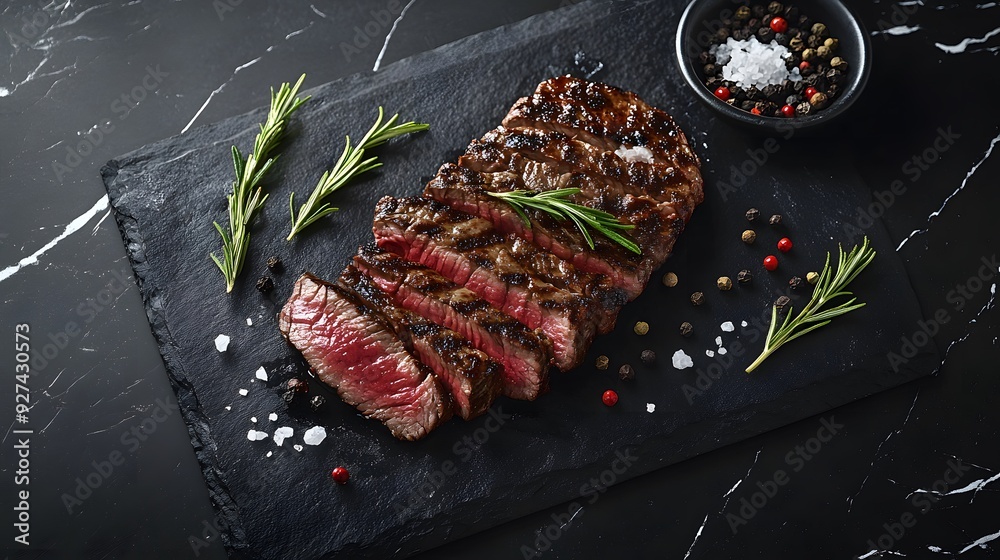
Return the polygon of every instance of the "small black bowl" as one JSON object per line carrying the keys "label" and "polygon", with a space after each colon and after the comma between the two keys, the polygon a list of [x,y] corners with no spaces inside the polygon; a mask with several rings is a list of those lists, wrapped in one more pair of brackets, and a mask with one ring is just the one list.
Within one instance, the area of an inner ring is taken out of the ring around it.
{"label": "small black bowl", "polygon": [[[712,35],[721,25],[721,15],[725,10],[731,14],[747,1],[733,0],[693,0],[684,11],[679,23],[676,39],[676,53],[682,74],[696,95],[711,108],[732,122],[757,130],[812,130],[825,126],[839,117],[858,99],[868,79],[872,65],[872,52],[869,34],[854,13],[838,0],[788,0],[787,3],[796,7],[813,21],[826,23],[831,35],[839,39],[838,55],[846,59],[849,66],[844,83],[835,99],[824,109],[804,117],[784,118],[756,115],[732,106],[718,99],[702,80],[702,73],[698,59],[699,54],[709,48]],[[755,0],[759,2],[766,4],[766,0]]]}

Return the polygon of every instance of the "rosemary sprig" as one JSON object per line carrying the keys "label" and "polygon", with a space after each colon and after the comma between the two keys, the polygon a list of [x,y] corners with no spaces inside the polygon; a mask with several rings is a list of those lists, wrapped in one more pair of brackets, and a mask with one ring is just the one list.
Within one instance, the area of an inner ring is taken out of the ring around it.
{"label": "rosemary sprig", "polygon": [[300,208],[297,215],[294,204],[294,193],[290,194],[289,201],[292,227],[286,240],[290,240],[297,234],[313,223],[339,210],[324,200],[359,175],[382,166],[377,157],[364,158],[365,152],[398,136],[429,129],[429,124],[409,122],[398,125],[394,124],[400,119],[398,113],[383,124],[384,110],[379,106],[377,120],[357,146],[352,146],[350,136],[346,136],[346,144],[343,152],[333,168],[324,172],[309,198]]}
{"label": "rosemary sprig", "polygon": [[[865,303],[855,303],[856,299],[853,294],[845,289],[874,259],[876,253],[869,245],[869,239],[865,237],[862,244],[853,248],[849,253],[845,254],[843,248],[838,246],[839,255],[836,272],[831,269],[829,252],[819,279],[808,304],[793,318],[791,307],[780,328],[776,330],[778,309],[776,305],[772,308],[772,317],[764,348],[760,355],[745,371],[749,373],[759,366],[765,359],[786,343],[828,324],[835,317],[863,307]],[[847,296],[848,300],[832,305],[833,300]]]}
{"label": "rosemary sprig", "polygon": [[486,193],[510,204],[523,221],[526,227],[530,227],[530,221],[525,211],[528,208],[544,211],[558,220],[570,220],[582,233],[590,248],[594,249],[594,243],[586,225],[635,254],[641,254],[641,250],[635,242],[619,232],[631,230],[636,226],[621,223],[614,215],[597,209],[570,202],[569,197],[580,192],[580,188],[563,188],[549,191],[538,191],[518,190],[503,192],[492,192]]}
{"label": "rosemary sprig", "polygon": [[235,173],[233,192],[227,195],[229,224],[228,231],[217,222],[213,223],[222,238],[222,259],[213,253],[209,255],[221,271],[225,279],[227,293],[231,292],[243,265],[250,241],[250,223],[263,206],[268,196],[258,184],[277,158],[269,155],[281,138],[290,115],[309,99],[296,97],[305,77],[304,73],[293,86],[283,82],[276,94],[272,87],[270,106],[266,122],[261,125],[252,150],[245,158],[236,146],[232,146],[232,154]]}

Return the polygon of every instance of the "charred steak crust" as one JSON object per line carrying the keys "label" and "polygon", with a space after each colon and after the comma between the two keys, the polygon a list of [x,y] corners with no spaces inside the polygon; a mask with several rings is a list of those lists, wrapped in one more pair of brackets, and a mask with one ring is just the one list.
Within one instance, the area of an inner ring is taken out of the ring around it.
{"label": "charred steak crust", "polygon": [[421,198],[397,199],[386,197],[377,204],[374,225],[376,241],[380,247],[392,251],[406,259],[430,267],[456,283],[470,289],[494,306],[533,329],[541,329],[552,342],[556,366],[564,372],[580,364],[602,320],[601,306],[597,301],[552,285],[524,265],[509,247],[508,238],[495,230],[489,222]]}
{"label": "charred steak crust", "polygon": [[397,336],[388,318],[344,290],[307,273],[298,279],[292,295],[281,311],[279,318],[279,329],[289,342],[300,350],[321,381],[337,390],[340,397],[365,415],[382,421],[398,439],[419,440],[452,415],[452,399],[430,369],[417,359]]}
{"label": "charred steak crust", "polygon": [[341,275],[337,285],[372,309],[377,309],[384,316],[395,333],[411,352],[434,371],[440,381],[450,390],[455,406],[455,413],[467,420],[484,413],[502,391],[502,366],[474,347],[469,341],[453,330],[436,324],[416,314],[396,306],[388,295],[383,292],[354,266],[350,264]]}
{"label": "charred steak crust", "polygon": [[504,366],[504,395],[524,400],[533,400],[547,388],[548,366],[552,358],[552,344],[541,331],[530,329],[518,321],[499,311],[471,291],[458,285],[423,265],[409,262],[373,244],[362,246],[355,258],[355,264],[400,306],[459,332],[477,347]]}

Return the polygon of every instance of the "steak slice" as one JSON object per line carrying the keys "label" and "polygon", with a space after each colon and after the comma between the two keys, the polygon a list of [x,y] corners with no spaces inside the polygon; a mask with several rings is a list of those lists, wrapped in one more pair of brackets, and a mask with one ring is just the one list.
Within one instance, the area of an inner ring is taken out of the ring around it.
{"label": "steak slice", "polygon": [[688,221],[695,206],[704,200],[700,173],[695,182],[675,167],[652,162],[628,161],[616,153],[599,149],[592,145],[555,131],[530,128],[522,129],[508,129],[502,126],[489,132],[480,140],[473,141],[459,161],[460,165],[482,172],[513,171],[523,174],[531,163],[545,163],[559,173],[583,173],[602,182],[619,193],[648,198],[678,213],[683,220]]}
{"label": "steak slice", "polygon": [[306,273],[297,280],[293,293],[280,313],[279,328],[287,340],[300,351],[321,381],[336,389],[341,398],[368,417],[376,418],[387,426],[395,437],[406,440],[420,439],[452,415],[452,405],[450,397],[430,369],[418,360],[398,337],[384,315],[366,305],[345,290]]}
{"label": "steak slice", "polygon": [[508,247],[507,237],[496,231],[488,221],[453,210],[446,206],[423,198],[399,199],[385,197],[377,204],[373,230],[378,246],[396,253],[408,260],[422,264],[476,293],[487,302],[533,329],[539,329],[552,341],[556,367],[566,372],[581,362],[598,329],[598,322],[603,314],[599,302],[553,286],[523,266]]}
{"label": "steak slice", "polygon": [[456,332],[399,307],[367,277],[353,265],[349,265],[338,280],[338,285],[371,309],[376,309],[387,318],[395,333],[408,349],[433,370],[437,377],[450,391],[454,403],[455,413],[467,420],[484,413],[501,392],[503,381],[502,366],[471,345],[469,341]]}
{"label": "steak slice", "polygon": [[[461,211],[477,215],[490,221],[501,233],[513,233],[570,262],[583,271],[603,274],[611,278],[614,285],[624,290],[629,300],[634,299],[642,290],[652,271],[660,264],[648,257],[666,253],[669,249],[661,240],[662,223],[655,209],[650,212],[649,203],[632,205],[638,198],[610,197],[591,204],[616,215],[630,214],[636,228],[628,233],[644,250],[644,255],[637,255],[601,235],[592,235],[595,247],[591,249],[582,234],[569,222],[561,222],[542,212],[529,209],[526,213],[530,220],[530,225],[526,225],[507,203],[488,195],[488,192],[501,192],[526,188],[518,177],[510,173],[481,173],[452,164],[445,164],[425,188],[424,195]],[[676,220],[671,226],[679,231],[684,221]],[[654,255],[645,254],[648,248]]]}
{"label": "steak slice", "polygon": [[542,332],[529,329],[525,325],[497,310],[470,290],[457,285],[429,268],[409,262],[370,243],[361,248],[354,263],[400,306],[460,333],[492,358],[504,366],[504,394],[510,397],[525,400],[533,400],[547,388],[548,366],[551,359],[551,343]]}
{"label": "steak slice", "polygon": [[675,167],[693,183],[701,184],[698,158],[690,147],[684,134],[668,114],[647,104],[635,94],[604,84],[564,76],[541,82],[532,96],[518,100],[503,121],[506,128],[537,128],[557,131],[589,143],[605,151],[614,152],[620,148],[642,147],[649,151],[653,161]]}

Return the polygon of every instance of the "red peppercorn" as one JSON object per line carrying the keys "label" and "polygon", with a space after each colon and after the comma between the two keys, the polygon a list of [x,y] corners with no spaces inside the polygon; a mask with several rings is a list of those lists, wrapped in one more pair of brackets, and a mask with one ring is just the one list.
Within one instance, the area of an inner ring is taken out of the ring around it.
{"label": "red peppercorn", "polygon": [[810,86],[805,89],[804,94],[806,100],[808,100],[812,98],[819,91],[814,87]]}
{"label": "red peppercorn", "polygon": [[602,394],[602,400],[605,405],[610,407],[615,405],[618,401],[618,394],[613,390],[609,389]]}
{"label": "red peppercorn", "polygon": [[811,64],[807,61],[804,60],[800,62],[799,66],[800,72],[805,70],[811,67]]}
{"label": "red peppercorn", "polygon": [[723,86],[715,90],[714,94],[719,100],[725,101],[729,99],[731,94],[730,90],[727,87]]}
{"label": "red peppercorn", "polygon": [[778,267],[778,258],[772,255],[768,255],[763,262],[764,268],[769,271],[775,271]]}
{"label": "red peppercorn", "polygon": [[795,109],[792,105],[786,104],[781,109],[782,114],[787,117],[795,117]]}
{"label": "red peppercorn", "polygon": [[750,112],[755,115],[760,115],[761,113],[761,111],[756,107],[752,107],[754,108],[751,108]]}
{"label": "red peppercorn", "polygon": [[335,482],[342,485],[347,483],[349,481],[350,475],[347,469],[341,466],[338,466],[332,470],[331,475]]}
{"label": "red peppercorn", "polygon": [[770,22],[770,28],[776,33],[784,33],[787,29],[788,25],[786,20],[781,17],[774,17]]}
{"label": "red peppercorn", "polygon": [[777,248],[782,252],[788,253],[792,249],[793,245],[792,241],[786,237],[780,239],[777,244]]}

